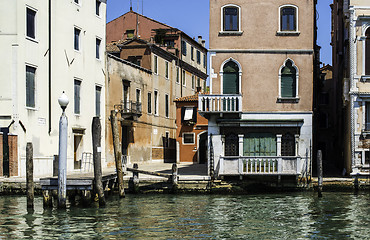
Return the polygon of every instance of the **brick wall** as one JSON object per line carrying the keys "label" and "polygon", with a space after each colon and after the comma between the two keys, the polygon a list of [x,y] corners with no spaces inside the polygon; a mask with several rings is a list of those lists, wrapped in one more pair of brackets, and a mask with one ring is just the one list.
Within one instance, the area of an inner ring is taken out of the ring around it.
{"label": "brick wall", "polygon": [[3,176],[3,135],[4,134],[0,133],[0,176]]}
{"label": "brick wall", "polygon": [[18,176],[18,157],[17,136],[15,135],[8,135],[9,151],[9,173],[10,177],[13,176]]}

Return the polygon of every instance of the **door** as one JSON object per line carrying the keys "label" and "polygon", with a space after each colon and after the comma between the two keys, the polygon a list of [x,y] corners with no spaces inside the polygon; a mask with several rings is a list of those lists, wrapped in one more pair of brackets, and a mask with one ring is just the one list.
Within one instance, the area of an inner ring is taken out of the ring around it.
{"label": "door", "polygon": [[127,126],[122,126],[122,154],[123,156],[127,156],[128,152],[128,146],[129,142],[128,140],[129,134],[129,130]]}
{"label": "door", "polygon": [[74,135],[74,169],[81,169],[81,165],[82,151],[82,135]]}
{"label": "door", "polygon": [[201,164],[205,164],[207,161],[207,144],[208,134],[209,133],[205,132],[200,135],[199,146],[199,158],[198,162]]}
{"label": "door", "polygon": [[277,148],[276,137],[274,134],[268,133],[249,133],[244,136],[243,146],[244,156],[276,156],[277,154]]}
{"label": "door", "polygon": [[0,128],[0,132],[4,133],[3,134],[3,176],[8,177],[9,177],[10,173],[9,164],[9,144],[8,140],[9,128]]}

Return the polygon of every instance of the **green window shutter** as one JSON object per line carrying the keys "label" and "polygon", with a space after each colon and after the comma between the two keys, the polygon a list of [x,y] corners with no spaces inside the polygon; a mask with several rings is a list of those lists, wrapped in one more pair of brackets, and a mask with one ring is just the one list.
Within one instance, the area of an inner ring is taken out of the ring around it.
{"label": "green window shutter", "polygon": [[224,73],[223,76],[223,94],[234,94],[239,93],[239,73]]}
{"label": "green window shutter", "polygon": [[249,133],[245,135],[243,142],[243,152],[244,156],[276,156],[277,154],[276,143],[276,137],[274,134],[268,133]]}
{"label": "green window shutter", "polygon": [[283,74],[281,77],[281,97],[296,97],[296,76],[293,74]]}

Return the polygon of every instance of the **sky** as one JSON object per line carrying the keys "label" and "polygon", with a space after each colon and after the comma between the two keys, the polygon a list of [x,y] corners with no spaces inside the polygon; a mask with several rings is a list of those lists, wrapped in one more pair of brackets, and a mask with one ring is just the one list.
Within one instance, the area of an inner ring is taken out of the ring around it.
{"label": "sky", "polygon": [[[181,30],[192,37],[202,36],[206,41],[206,46],[208,49],[209,35],[209,0],[131,0],[133,9],[135,11],[141,13],[146,16]],[[317,7],[318,14],[317,18],[318,22],[318,45],[322,47],[321,52],[321,62],[328,64],[332,63],[331,54],[330,38],[331,30],[331,14],[330,5],[333,0],[319,0]],[[108,22],[122,15],[130,10],[130,0],[107,0],[107,22]]]}

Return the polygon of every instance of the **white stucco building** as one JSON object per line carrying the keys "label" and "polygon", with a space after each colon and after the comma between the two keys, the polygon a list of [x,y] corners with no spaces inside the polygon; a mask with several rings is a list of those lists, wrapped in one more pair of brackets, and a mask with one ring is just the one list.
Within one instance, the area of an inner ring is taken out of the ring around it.
{"label": "white stucco building", "polygon": [[[61,111],[57,100],[64,90],[70,101],[66,111],[68,122],[68,171],[77,170],[83,152],[92,153],[91,125],[93,116],[100,116],[102,128],[102,146],[104,146],[105,127],[104,121],[105,117],[105,56],[105,42],[106,0],[70,0],[66,1],[36,0],[0,0],[2,6],[7,6],[0,9],[0,49],[2,60],[0,67],[0,77],[2,85],[0,89],[0,127],[5,128],[10,126],[9,133],[17,136],[18,148],[18,176],[25,176],[26,172],[25,166],[26,142],[33,142],[34,164],[34,173],[36,177],[51,174],[53,169],[53,156],[58,154],[58,125]],[[104,147],[102,147],[102,157],[104,162]]]}

